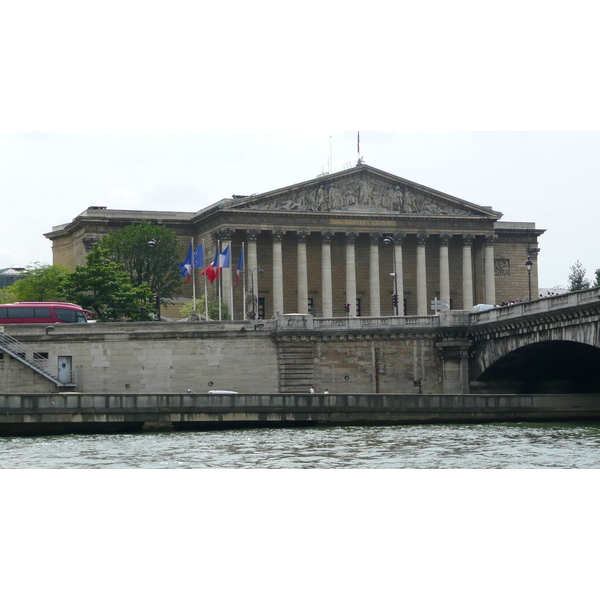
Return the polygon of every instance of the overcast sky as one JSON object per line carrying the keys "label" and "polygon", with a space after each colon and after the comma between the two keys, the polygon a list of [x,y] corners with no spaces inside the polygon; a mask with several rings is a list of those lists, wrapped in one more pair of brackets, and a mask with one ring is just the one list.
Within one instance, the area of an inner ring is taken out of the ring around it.
{"label": "overcast sky", "polygon": [[[116,209],[195,211],[230,195],[261,193],[310,179],[329,169],[330,155],[334,173],[357,162],[357,132],[322,131],[311,132],[105,133],[8,132],[0,135],[0,195],[3,207],[0,228],[0,266],[52,263],[51,244],[43,235],[55,226],[70,221],[89,206],[98,205]],[[599,211],[600,173],[597,164],[600,153],[600,133],[546,132],[361,132],[361,154],[368,165],[480,205],[489,206],[503,213],[503,220],[533,222],[546,232],[540,239],[539,269],[542,288],[566,284],[570,267],[579,259],[591,277],[600,264],[597,237]]]}

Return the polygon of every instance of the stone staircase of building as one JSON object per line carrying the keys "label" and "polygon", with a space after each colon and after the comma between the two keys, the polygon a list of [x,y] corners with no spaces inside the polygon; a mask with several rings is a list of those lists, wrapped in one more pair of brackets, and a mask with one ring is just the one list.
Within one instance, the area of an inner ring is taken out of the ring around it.
{"label": "stone staircase of building", "polygon": [[15,338],[1,331],[0,332],[0,350],[14,358],[52,382],[59,388],[76,386],[75,376],[75,372],[71,373],[69,382],[63,381],[59,378],[58,367],[52,368],[48,359],[42,356],[31,348],[20,342]]}
{"label": "stone staircase of building", "polygon": [[308,393],[310,386],[314,384],[314,346],[312,342],[308,341],[291,340],[279,339],[277,345],[279,377],[279,390],[283,393]]}

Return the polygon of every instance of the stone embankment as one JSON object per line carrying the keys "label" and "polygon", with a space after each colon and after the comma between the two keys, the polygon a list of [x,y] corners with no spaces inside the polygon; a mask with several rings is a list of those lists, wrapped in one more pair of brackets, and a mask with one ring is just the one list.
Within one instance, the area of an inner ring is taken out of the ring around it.
{"label": "stone embankment", "polygon": [[268,394],[254,395],[186,394],[164,395],[158,394],[102,395],[71,393],[58,394],[0,395],[0,435],[44,435],[51,434],[136,431],[156,429],[177,430],[203,430],[248,427],[282,427],[348,425],[394,425],[424,423],[472,423],[565,420],[588,420],[600,418],[600,396],[596,394],[582,395],[461,395],[397,394]]}

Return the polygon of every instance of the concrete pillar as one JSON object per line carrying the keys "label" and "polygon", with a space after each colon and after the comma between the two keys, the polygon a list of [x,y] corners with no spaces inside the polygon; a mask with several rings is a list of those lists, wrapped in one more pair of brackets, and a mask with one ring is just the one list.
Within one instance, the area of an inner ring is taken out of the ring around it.
{"label": "concrete pillar", "polygon": [[439,300],[443,300],[450,301],[450,279],[449,256],[449,244],[452,236],[448,234],[440,235],[440,295]]}
{"label": "concrete pillar", "polygon": [[442,389],[444,394],[466,394],[470,393],[469,361],[470,342],[458,340],[444,340],[436,345],[442,350]]}
{"label": "concrete pillar", "polygon": [[355,247],[355,243],[358,237],[358,233],[354,232],[348,232],[346,235],[346,301],[349,305],[349,311],[348,316],[352,317],[356,317],[357,301],[356,278],[356,268]]}
{"label": "concrete pillar", "polygon": [[283,314],[284,312],[283,275],[282,246],[282,239],[285,232],[279,231],[272,231],[273,247],[272,249],[273,253],[273,312],[276,313]]}
{"label": "concrete pillar", "polygon": [[462,274],[463,306],[463,310],[471,310],[474,304],[473,295],[473,283],[472,260],[472,244],[475,237],[471,235],[463,235],[462,269]]}
{"label": "concrete pillar", "polygon": [[297,276],[298,298],[298,305],[297,312],[301,314],[308,314],[309,310],[308,303],[307,259],[307,239],[310,232],[304,231],[300,231],[296,233],[298,237],[297,254]]}
{"label": "concrete pillar", "polygon": [[428,315],[427,296],[427,285],[426,262],[426,252],[425,250],[428,234],[417,234],[417,241],[416,265],[417,269],[417,315]]}
{"label": "concrete pillar", "polygon": [[379,242],[381,238],[381,234],[377,233],[372,233],[370,236],[370,298],[370,316],[377,317],[381,315],[380,282],[379,257]]}
{"label": "concrete pillar", "polygon": [[485,303],[492,305],[496,304],[495,283],[494,249],[495,236],[491,235],[485,238],[484,262],[485,274]]}
{"label": "concrete pillar", "polygon": [[322,262],[322,316],[326,318],[332,318],[333,314],[332,299],[332,278],[331,255],[331,242],[333,238],[333,232],[322,232]]}

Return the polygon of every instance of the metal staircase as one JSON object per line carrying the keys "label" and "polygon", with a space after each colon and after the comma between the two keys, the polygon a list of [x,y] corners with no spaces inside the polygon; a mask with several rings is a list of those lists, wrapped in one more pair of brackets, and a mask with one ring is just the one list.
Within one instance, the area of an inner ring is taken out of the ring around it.
{"label": "metal staircase", "polygon": [[0,350],[6,353],[54,383],[58,387],[75,387],[77,384],[75,371],[71,372],[69,381],[63,381],[59,378],[58,365],[54,368],[52,368],[48,359],[41,356],[40,354],[11,336],[5,333],[0,330]]}

